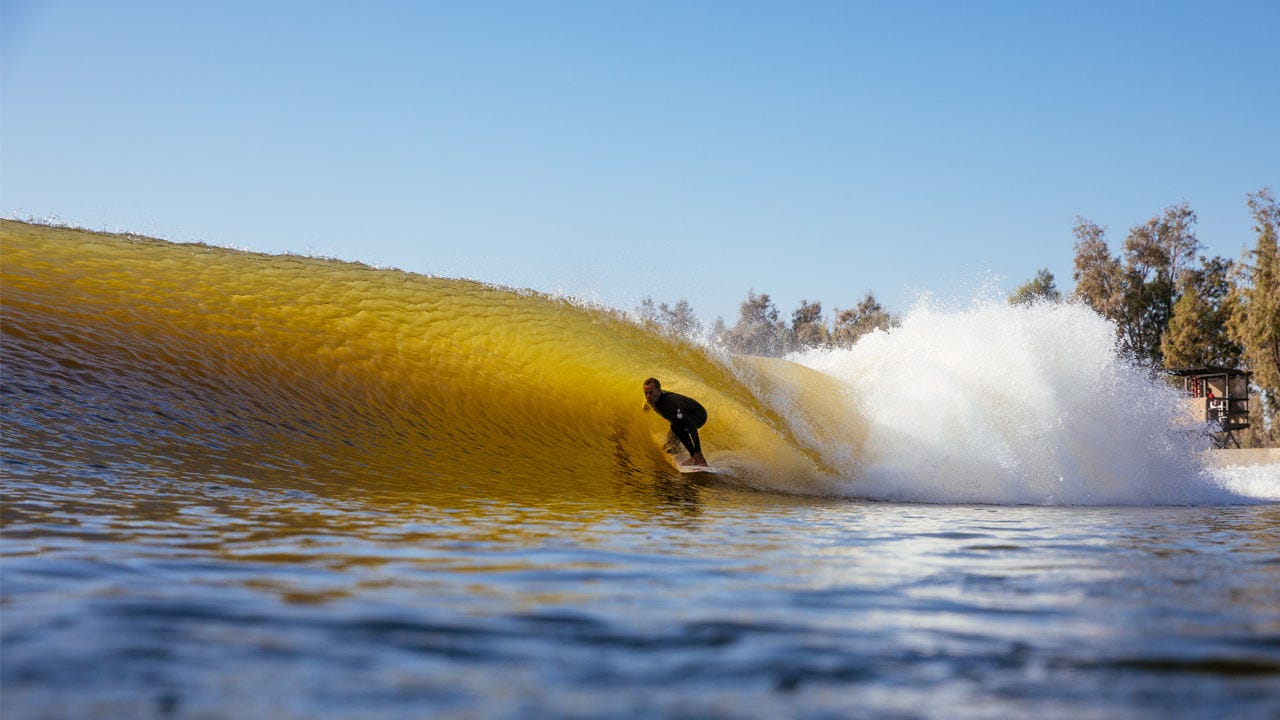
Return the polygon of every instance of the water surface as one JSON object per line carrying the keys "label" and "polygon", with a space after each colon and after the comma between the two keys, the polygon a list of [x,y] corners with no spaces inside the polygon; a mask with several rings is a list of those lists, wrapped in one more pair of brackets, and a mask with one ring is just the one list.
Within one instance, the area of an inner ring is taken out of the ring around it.
{"label": "water surface", "polygon": [[[896,330],[869,335],[852,348],[773,359],[730,356],[605,309],[531,293],[312,258],[278,257],[0,221],[0,403],[0,714],[7,718],[801,717],[972,718],[1277,718],[1280,707],[1280,468],[1218,469],[1204,467],[1205,427],[1184,422],[1176,393],[1112,352],[1113,328],[1083,307],[983,304],[956,312],[916,308]],[[703,446],[724,474],[691,483],[662,456],[665,426],[641,407],[640,381],[652,374],[711,408]]]}

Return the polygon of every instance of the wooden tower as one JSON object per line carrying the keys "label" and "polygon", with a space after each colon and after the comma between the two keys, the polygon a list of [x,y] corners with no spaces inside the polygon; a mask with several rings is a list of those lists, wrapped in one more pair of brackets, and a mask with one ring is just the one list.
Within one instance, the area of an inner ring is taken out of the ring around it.
{"label": "wooden tower", "polygon": [[1251,372],[1211,366],[1174,368],[1167,371],[1173,381],[1180,384],[1187,396],[1186,405],[1194,420],[1216,424],[1220,429],[1214,436],[1217,447],[1225,447],[1229,441],[1239,448],[1239,442],[1233,432],[1249,427],[1249,406],[1248,389]]}

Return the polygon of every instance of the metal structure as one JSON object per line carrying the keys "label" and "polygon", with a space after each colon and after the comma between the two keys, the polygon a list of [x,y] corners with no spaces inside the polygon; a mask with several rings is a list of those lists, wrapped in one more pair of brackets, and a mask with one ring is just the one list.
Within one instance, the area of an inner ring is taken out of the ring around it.
{"label": "metal structure", "polygon": [[1186,405],[1194,420],[1216,424],[1221,430],[1215,434],[1215,441],[1218,447],[1226,447],[1228,442],[1241,447],[1233,432],[1249,427],[1249,399],[1248,390],[1251,372],[1212,366],[1193,367],[1175,368],[1167,370],[1175,384],[1180,383],[1187,396]]}

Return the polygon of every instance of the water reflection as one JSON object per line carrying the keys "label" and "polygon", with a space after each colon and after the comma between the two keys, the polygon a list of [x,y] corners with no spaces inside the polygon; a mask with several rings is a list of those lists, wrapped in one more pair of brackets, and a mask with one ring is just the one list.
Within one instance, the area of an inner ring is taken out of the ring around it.
{"label": "water reflection", "polygon": [[[238,707],[259,714],[264,696],[250,693],[223,706],[197,689],[212,680],[259,687],[245,675],[284,665],[308,698],[338,698],[338,707],[352,707],[351,678],[400,711],[388,678],[401,677],[430,688],[411,707],[442,709],[445,677],[457,702],[495,714],[510,710],[492,691],[500,683],[551,689],[555,698],[591,697],[607,688],[627,699],[644,690],[695,703],[728,687],[757,704],[732,706],[748,717],[788,696],[821,715],[823,690],[875,699],[881,712],[897,707],[882,689],[900,683],[942,691],[989,692],[1005,686],[1093,714],[1112,706],[1055,691],[1069,675],[1086,687],[1101,688],[1117,670],[1135,674],[1139,689],[1189,667],[1209,676],[1244,673],[1261,681],[1280,675],[1280,649],[1267,640],[1280,626],[1276,509],[1263,507],[1146,509],[947,507],[823,501],[746,492],[717,485],[655,485],[607,511],[591,502],[555,501],[536,506],[493,499],[434,506],[397,495],[335,497],[214,482],[101,478],[7,481],[3,537],[6,652],[29,682],[6,676],[12,707],[53,707],[43,690],[62,686],[57,664],[72,661],[62,648],[74,647],[92,662],[152,672],[164,663],[168,697],[180,707]],[[1177,697],[1189,708],[1203,708],[1213,686],[1190,684]],[[1234,703],[1248,713],[1267,706],[1247,683]],[[1152,697],[1135,690],[1110,701],[1134,709]],[[83,697],[108,698],[107,685],[95,685]]]}

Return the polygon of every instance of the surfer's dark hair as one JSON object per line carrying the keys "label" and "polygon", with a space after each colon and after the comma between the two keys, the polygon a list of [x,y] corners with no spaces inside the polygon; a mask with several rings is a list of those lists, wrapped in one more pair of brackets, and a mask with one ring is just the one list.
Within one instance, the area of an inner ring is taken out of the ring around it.
{"label": "surfer's dark hair", "polygon": [[650,377],[644,381],[643,386],[652,386],[660,389],[661,387],[660,381],[655,377]]}

